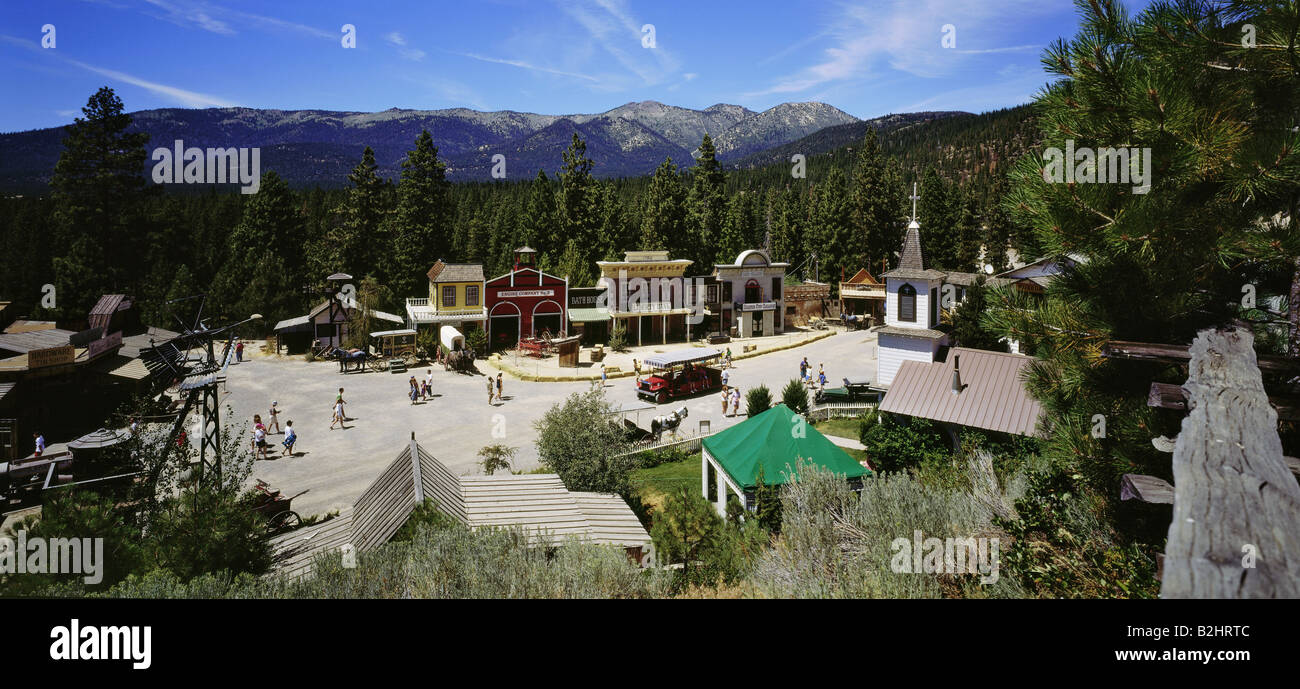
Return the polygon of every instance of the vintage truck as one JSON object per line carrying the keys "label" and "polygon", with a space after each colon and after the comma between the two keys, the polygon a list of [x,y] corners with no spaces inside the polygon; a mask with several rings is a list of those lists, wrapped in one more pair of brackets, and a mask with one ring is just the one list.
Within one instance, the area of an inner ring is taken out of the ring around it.
{"label": "vintage truck", "polygon": [[693,348],[649,357],[643,363],[654,372],[639,382],[637,392],[639,397],[658,403],[696,394],[721,389],[721,369],[716,365],[722,354],[718,350],[709,348]]}

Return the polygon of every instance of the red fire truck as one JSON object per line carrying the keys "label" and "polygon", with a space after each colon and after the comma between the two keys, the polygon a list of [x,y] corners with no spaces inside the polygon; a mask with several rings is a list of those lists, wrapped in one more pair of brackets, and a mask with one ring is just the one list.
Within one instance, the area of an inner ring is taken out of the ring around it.
{"label": "red fire truck", "polygon": [[644,364],[654,371],[650,376],[640,381],[637,391],[639,397],[658,403],[699,393],[721,389],[721,369],[716,365],[722,354],[718,350],[707,348],[694,348],[654,356],[645,360]]}

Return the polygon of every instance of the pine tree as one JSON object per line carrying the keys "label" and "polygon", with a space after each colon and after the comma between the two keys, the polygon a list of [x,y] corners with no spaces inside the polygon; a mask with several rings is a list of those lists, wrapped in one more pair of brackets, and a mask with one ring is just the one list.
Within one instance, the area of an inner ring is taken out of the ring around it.
{"label": "pine tree", "polygon": [[559,214],[565,254],[561,261],[569,276],[573,284],[587,284],[595,280],[594,263],[599,242],[598,234],[600,222],[597,212],[597,192],[596,183],[591,173],[593,163],[586,155],[586,144],[575,132],[569,147],[563,154],[563,165],[560,175],[560,193]]}
{"label": "pine tree", "polygon": [[882,260],[889,259],[901,247],[906,218],[906,194],[903,189],[900,172],[894,159],[887,159],[880,150],[878,138],[874,130],[868,130],[857,151],[853,173],[851,199],[852,229],[856,249],[853,256],[846,258],[848,274],[856,273],[858,268],[865,267],[878,275]]}
{"label": "pine tree", "polygon": [[934,167],[930,167],[924,172],[919,190],[920,197],[917,207],[918,221],[921,227],[921,240],[928,267],[942,269],[957,270],[959,266],[959,227],[961,220],[961,206],[958,192],[940,176]]}
{"label": "pine tree", "polygon": [[715,254],[714,248],[719,239],[726,211],[726,198],[724,193],[725,175],[716,157],[716,150],[710,136],[706,134],[703,138],[695,164],[691,171],[691,185],[688,197],[688,231],[681,244],[685,258],[694,261],[696,266],[707,266]]}
{"label": "pine tree", "polygon": [[[65,129],[64,149],[55,165],[50,183],[54,205],[56,257],[53,262],[57,312],[72,316],[84,316],[103,293],[114,291],[136,292],[138,277],[144,273],[140,213],[145,195],[145,180],[142,174],[147,158],[145,146],[150,136],[144,132],[128,132],[132,119],[123,112],[123,103],[109,87],[103,87],[90,97],[80,116]],[[40,285],[30,285],[28,289],[37,290]]]}
{"label": "pine tree", "polygon": [[679,244],[685,232],[686,222],[686,210],[685,206],[686,192],[675,166],[669,157],[658,167],[644,196],[640,244],[639,248],[647,250],[662,250]]}
{"label": "pine tree", "polygon": [[333,272],[345,271],[355,275],[375,272],[383,280],[389,266],[383,252],[392,244],[385,235],[390,226],[385,221],[389,206],[389,183],[378,176],[373,150],[368,145],[363,152],[362,160],[348,176],[350,186],[342,203],[335,208],[334,225],[317,245],[312,262],[314,275],[318,273],[323,276]]}
{"label": "pine tree", "polygon": [[454,207],[445,173],[446,167],[438,158],[438,151],[428,130],[423,130],[402,164],[401,178],[396,190],[396,211],[389,217],[391,227],[388,231],[392,241],[388,256],[392,262],[389,284],[397,295],[419,295],[426,283],[424,277],[430,266],[439,259],[450,259],[451,237],[451,224],[455,216]]}
{"label": "pine tree", "polygon": [[[1147,364],[1103,358],[1099,350],[1109,339],[1188,344],[1200,329],[1223,324],[1240,313],[1241,285],[1261,280],[1267,267],[1293,266],[1300,257],[1295,210],[1300,187],[1300,135],[1294,129],[1300,98],[1300,75],[1286,37],[1300,31],[1300,15],[1267,2],[1239,2],[1226,9],[1199,3],[1155,3],[1136,20],[1110,0],[1082,7],[1079,34],[1049,47],[1043,63],[1060,79],[1049,84],[1037,103],[1045,146],[1062,151],[1070,139],[1079,147],[1129,147],[1150,150],[1151,162],[1133,163],[1148,172],[1149,189],[1137,190],[1138,179],[1117,183],[1057,183],[1044,178],[1046,155],[1030,155],[1016,166],[1004,207],[1014,220],[1031,229],[1048,255],[1081,254],[1087,261],[1051,282],[1041,303],[1028,302],[1013,292],[992,292],[986,325],[1025,344],[1039,358],[1026,384],[1046,408],[1050,430],[1049,457],[1084,473],[1099,491],[1111,496],[1121,473],[1168,473],[1168,457],[1151,448],[1151,437],[1177,434],[1177,424],[1157,415],[1145,404],[1151,381],[1183,383],[1182,372]],[[1257,46],[1243,46],[1241,26],[1248,22],[1257,30]],[[1107,420],[1104,438],[1091,434],[1095,414]],[[1082,164],[1074,171],[1084,178],[1104,168]]]}
{"label": "pine tree", "polygon": [[228,317],[242,319],[253,313],[261,313],[268,324],[299,314],[303,306],[302,289],[309,281],[299,248],[303,245],[305,233],[299,207],[287,185],[273,170],[263,173],[258,192],[246,203],[240,223],[231,231],[228,243],[228,259],[213,285],[213,306]]}
{"label": "pine tree", "polygon": [[[812,212],[811,230],[808,235],[810,242],[806,249],[809,254],[814,253],[818,255],[818,277],[823,281],[834,281],[854,264],[855,246],[852,225],[852,209],[847,193],[847,182],[844,172],[838,167],[832,167],[828,171],[824,180],[815,188]],[[856,272],[857,268],[852,268],[852,272]]]}
{"label": "pine tree", "polygon": [[557,258],[552,254],[564,248],[556,243],[559,236],[559,227],[556,214],[556,192],[551,181],[543,170],[539,169],[536,177],[529,185],[525,210],[521,217],[520,232],[517,243],[538,250],[539,258],[545,261]]}

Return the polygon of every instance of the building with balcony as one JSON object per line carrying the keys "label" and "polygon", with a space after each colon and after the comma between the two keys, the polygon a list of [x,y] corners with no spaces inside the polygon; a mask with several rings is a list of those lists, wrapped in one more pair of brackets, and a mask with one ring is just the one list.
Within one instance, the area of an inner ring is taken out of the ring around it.
{"label": "building with balcony", "polygon": [[596,261],[601,272],[600,285],[604,290],[607,311],[613,323],[612,328],[626,328],[626,341],[637,345],[690,340],[692,327],[698,332],[704,316],[704,278],[687,278],[684,273],[693,262],[685,259],[669,259],[669,251],[628,251],[623,261]]}
{"label": "building with balcony", "polygon": [[407,298],[406,303],[407,317],[410,326],[417,329],[423,328],[438,332],[441,326],[451,325],[463,333],[485,327],[487,316],[485,301],[485,281],[481,264],[467,264],[445,263],[439,259],[428,272],[429,288],[427,297]]}

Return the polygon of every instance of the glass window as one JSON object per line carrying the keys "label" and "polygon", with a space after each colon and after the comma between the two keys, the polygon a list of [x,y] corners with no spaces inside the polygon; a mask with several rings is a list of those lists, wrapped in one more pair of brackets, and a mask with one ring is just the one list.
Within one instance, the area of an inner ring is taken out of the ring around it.
{"label": "glass window", "polygon": [[452,307],[456,306],[456,290],[455,286],[450,285],[442,287],[442,307]]}
{"label": "glass window", "polygon": [[475,306],[479,305],[479,290],[478,286],[466,286],[466,295],[465,306]]}
{"label": "glass window", "polygon": [[722,282],[722,301],[730,304],[733,298],[732,283],[730,281]]}

